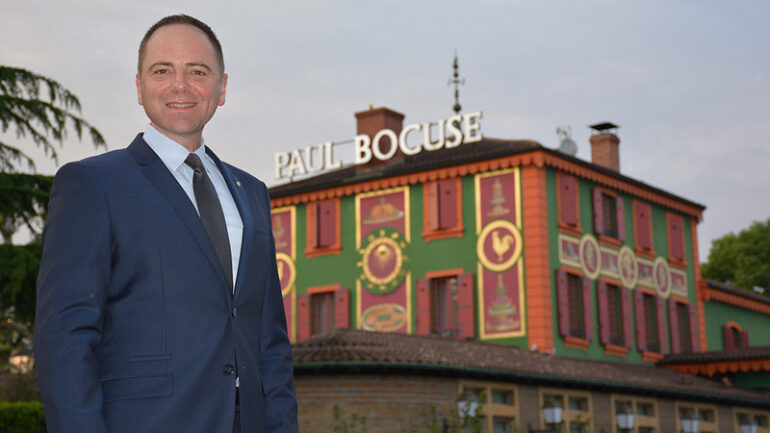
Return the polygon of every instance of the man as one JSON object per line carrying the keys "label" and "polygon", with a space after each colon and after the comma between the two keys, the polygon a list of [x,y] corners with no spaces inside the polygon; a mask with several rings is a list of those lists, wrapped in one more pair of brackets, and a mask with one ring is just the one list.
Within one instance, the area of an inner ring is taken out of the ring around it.
{"label": "man", "polygon": [[43,238],[43,254],[38,281],[35,351],[37,369],[49,433],[163,433],[296,432],[296,405],[291,354],[276,268],[268,192],[263,183],[244,172],[221,162],[204,144],[201,131],[224,101],[227,81],[220,43],[207,25],[189,16],[178,15],[164,18],[149,29],[140,46],[136,82],[139,100],[151,123],[128,147],[61,167],[55,178]]}

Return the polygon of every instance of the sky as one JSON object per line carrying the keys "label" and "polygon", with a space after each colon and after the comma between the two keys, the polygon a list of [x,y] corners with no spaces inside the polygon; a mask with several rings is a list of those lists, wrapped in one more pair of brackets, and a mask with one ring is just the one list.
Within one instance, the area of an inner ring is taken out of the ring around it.
{"label": "sky", "polygon": [[[182,12],[201,18],[215,30],[223,46],[228,80],[227,99],[203,132],[207,144],[221,157],[274,186],[273,152],[350,139],[355,135],[355,112],[382,105],[406,114],[405,124],[445,119],[452,115],[453,90],[448,84],[455,51],[465,83],[459,91],[463,112],[483,111],[481,131],[487,137],[533,139],[548,147],[558,147],[557,127],[569,125],[581,159],[590,160],[589,125],[609,121],[619,125],[621,173],[707,206],[698,228],[700,261],[706,260],[712,239],[770,218],[770,18],[770,1],[756,0],[739,1],[555,1],[356,0],[254,1],[129,1],[83,0],[55,1],[5,1],[0,8],[0,64],[21,67],[52,77],[80,98],[83,116],[103,133],[110,150],[125,147],[149,123],[135,97],[136,50],[145,30],[163,16]],[[59,150],[58,165],[104,152],[71,136]],[[58,167],[27,141],[6,132],[2,140],[16,144],[36,159],[38,173],[53,174]]]}

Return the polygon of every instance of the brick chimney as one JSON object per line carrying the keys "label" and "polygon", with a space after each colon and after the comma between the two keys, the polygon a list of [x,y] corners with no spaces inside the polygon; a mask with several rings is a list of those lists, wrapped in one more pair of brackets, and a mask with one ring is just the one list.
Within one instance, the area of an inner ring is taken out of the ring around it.
{"label": "brick chimney", "polygon": [[[372,141],[378,132],[384,129],[391,129],[397,136],[403,128],[403,120],[405,115],[385,107],[371,108],[368,110],[355,113],[357,124],[357,135],[366,134]],[[375,157],[368,163],[364,165],[370,167],[382,165],[403,159],[404,155],[400,150],[397,150],[394,156],[387,161],[381,161]],[[379,144],[379,149],[385,153],[390,149],[390,146],[398,146],[398,143],[390,143],[389,137],[383,137]]]}
{"label": "brick chimney", "polygon": [[620,140],[617,134],[618,126],[609,122],[605,122],[589,126],[593,130],[593,134],[590,138],[592,162],[596,164],[619,173],[619,146]]}

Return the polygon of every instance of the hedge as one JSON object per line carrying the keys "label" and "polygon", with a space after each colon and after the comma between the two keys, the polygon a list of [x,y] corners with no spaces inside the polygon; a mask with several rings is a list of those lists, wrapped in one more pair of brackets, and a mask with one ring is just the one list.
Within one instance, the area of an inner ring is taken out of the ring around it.
{"label": "hedge", "polygon": [[0,402],[0,432],[7,433],[45,433],[45,427],[43,407],[41,403],[32,401],[33,402]]}

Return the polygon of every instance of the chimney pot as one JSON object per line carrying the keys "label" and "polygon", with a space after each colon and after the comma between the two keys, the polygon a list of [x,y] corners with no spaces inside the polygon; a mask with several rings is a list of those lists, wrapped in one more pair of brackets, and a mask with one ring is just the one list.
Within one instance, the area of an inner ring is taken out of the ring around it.
{"label": "chimney pot", "polygon": [[[384,129],[390,129],[398,136],[403,128],[403,120],[405,115],[385,107],[372,108],[367,110],[355,113],[357,124],[357,135],[366,134],[371,140],[380,131]],[[382,165],[388,162],[394,162],[403,159],[404,155],[399,149],[391,159],[387,161],[381,161],[376,158],[372,158],[370,162],[364,165],[367,167]],[[380,150],[388,150],[392,146],[398,146],[398,143],[389,143],[389,138],[385,137],[380,141]]]}

